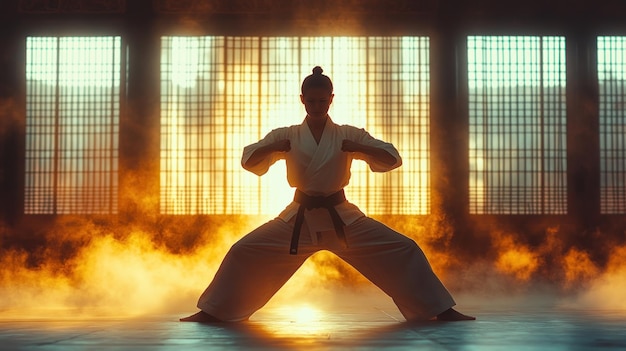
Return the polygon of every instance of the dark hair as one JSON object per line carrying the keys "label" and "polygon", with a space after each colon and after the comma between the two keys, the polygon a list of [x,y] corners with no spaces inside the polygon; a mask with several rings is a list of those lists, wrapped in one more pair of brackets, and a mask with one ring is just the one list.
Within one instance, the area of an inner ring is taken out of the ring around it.
{"label": "dark hair", "polygon": [[332,82],[328,76],[322,74],[323,70],[320,66],[315,66],[312,71],[313,73],[304,79],[301,87],[301,91],[303,96],[307,90],[311,88],[324,88],[328,89],[329,93],[332,94],[333,90],[333,86]]}

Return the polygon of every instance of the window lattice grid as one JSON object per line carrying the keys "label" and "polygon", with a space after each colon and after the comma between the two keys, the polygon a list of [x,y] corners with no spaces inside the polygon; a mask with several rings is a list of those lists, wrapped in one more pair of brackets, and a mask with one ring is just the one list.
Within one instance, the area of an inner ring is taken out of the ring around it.
{"label": "window lattice grid", "polygon": [[[419,37],[162,37],[161,189],[161,212],[171,214],[230,214],[269,214],[278,212],[291,200],[293,193],[285,179],[284,161],[275,164],[265,176],[258,177],[242,169],[239,163],[243,147],[258,140],[274,128],[301,123],[305,113],[298,96],[301,82],[315,65],[321,65],[334,82],[336,97],[329,112],[336,123],[347,123],[367,128],[373,136],[395,143],[403,157],[404,167],[385,174],[372,174],[362,162],[355,162],[351,184],[346,189],[349,198],[371,214],[426,214],[430,208],[429,169],[429,38]],[[197,101],[196,108],[190,108],[192,100]]]}
{"label": "window lattice grid", "polygon": [[563,37],[507,36],[470,36],[468,40],[468,82],[469,86],[470,170],[469,188],[470,198],[470,214],[566,214],[567,203],[566,164],[566,82],[565,41]]}
{"label": "window lattice grid", "polygon": [[26,77],[27,84],[26,105],[25,214],[109,214],[117,212],[118,178],[118,144],[120,95],[121,41],[119,37],[28,37],[27,42]]}
{"label": "window lattice grid", "polygon": [[600,149],[600,176],[601,212],[605,214],[626,214],[626,53],[626,37],[597,37],[598,61],[599,103]]}

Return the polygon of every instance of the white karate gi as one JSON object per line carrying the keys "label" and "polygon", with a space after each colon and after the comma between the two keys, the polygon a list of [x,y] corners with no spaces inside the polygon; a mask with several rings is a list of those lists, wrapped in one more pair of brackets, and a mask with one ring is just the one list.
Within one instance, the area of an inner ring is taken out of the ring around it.
{"label": "white karate gi", "polygon": [[[455,305],[453,298],[433,272],[424,254],[413,240],[364,215],[355,205],[345,201],[335,207],[345,225],[347,248],[337,237],[327,209],[321,208],[305,211],[305,219],[301,232],[297,255],[290,255],[289,249],[298,203],[292,202],[274,219],[257,228],[234,244],[224,259],[213,280],[200,297],[197,306],[205,312],[225,321],[239,321],[248,319],[254,312],[261,308],[312,254],[320,250],[329,250],[351,265],[391,297],[403,315],[408,320],[429,319]],[[401,165],[401,158],[393,145],[374,138],[363,129],[345,125],[337,125],[328,118],[318,146],[306,123],[273,130],[258,142],[244,148],[242,159],[243,166],[257,148],[284,139],[290,140],[291,150],[287,152],[276,152],[257,165],[246,169],[258,175],[263,175],[273,163],[282,158],[286,160],[287,178],[290,185],[311,196],[327,196],[344,188],[349,183],[352,158],[365,160],[372,171],[379,172],[389,171]],[[343,139],[384,149],[397,159],[395,165],[389,166],[368,155],[341,151]]]}

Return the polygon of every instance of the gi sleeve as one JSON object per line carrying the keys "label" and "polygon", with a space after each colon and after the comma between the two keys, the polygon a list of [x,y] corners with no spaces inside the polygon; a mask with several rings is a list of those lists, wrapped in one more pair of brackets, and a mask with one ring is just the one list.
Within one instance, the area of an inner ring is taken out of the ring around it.
{"label": "gi sleeve", "polygon": [[402,160],[400,154],[393,144],[381,140],[373,137],[364,129],[355,128],[354,132],[355,136],[354,141],[365,145],[382,149],[386,151],[393,156],[396,160],[395,164],[389,165],[374,157],[369,155],[357,152],[355,153],[354,158],[357,159],[364,160],[373,172],[387,172],[399,167],[402,165]]}
{"label": "gi sleeve", "polygon": [[257,149],[263,146],[268,145],[280,140],[288,139],[287,133],[288,129],[286,128],[280,128],[271,131],[262,139],[257,142],[244,147],[241,162],[243,168],[259,176],[261,176],[267,172],[270,166],[280,159],[284,157],[284,153],[278,152],[273,152],[266,157],[262,162],[250,167],[245,166],[248,160]]}

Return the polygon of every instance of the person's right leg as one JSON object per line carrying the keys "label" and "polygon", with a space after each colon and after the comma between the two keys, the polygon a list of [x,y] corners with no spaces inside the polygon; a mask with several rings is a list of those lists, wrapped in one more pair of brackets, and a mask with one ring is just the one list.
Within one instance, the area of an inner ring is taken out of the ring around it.
{"label": "person's right leg", "polygon": [[[222,262],[213,280],[200,297],[197,306],[202,312],[180,320],[183,321],[210,322],[217,321],[227,321],[231,322],[247,320],[251,315],[266,304],[313,252],[302,248],[297,255],[289,255],[289,246],[293,225],[279,219],[275,219],[266,223],[245,236],[232,246]],[[303,233],[302,237],[305,245],[308,236]]]}

